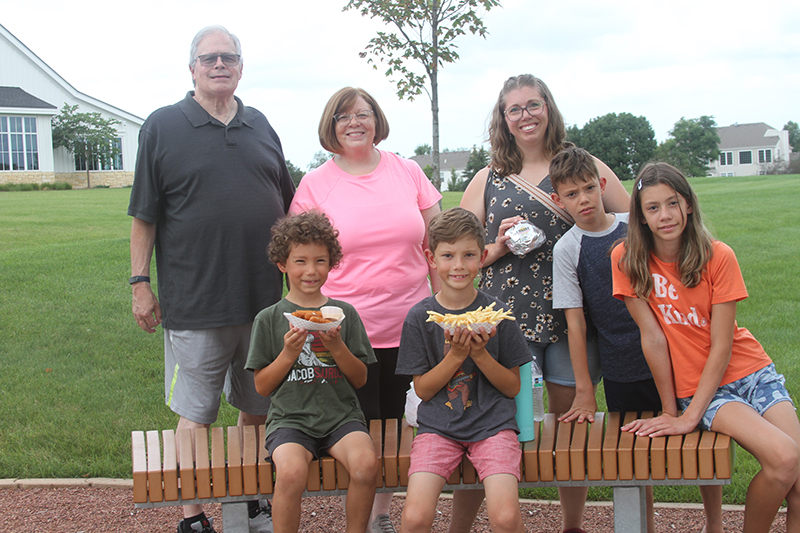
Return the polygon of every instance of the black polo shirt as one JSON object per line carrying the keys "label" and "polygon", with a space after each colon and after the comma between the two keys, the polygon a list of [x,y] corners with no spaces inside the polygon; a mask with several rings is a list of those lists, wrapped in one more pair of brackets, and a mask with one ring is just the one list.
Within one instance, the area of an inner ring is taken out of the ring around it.
{"label": "black polo shirt", "polygon": [[294,192],[294,187],[286,166],[279,138],[263,114],[251,107],[245,107],[239,98],[237,114],[227,126],[209,115],[194,99],[192,90],[182,101],[153,112],[141,128],[134,182],[128,215],[156,224],[155,252],[158,278],[158,291],[163,317],[163,326],[168,329],[202,329],[250,322],[260,310],[278,301],[281,296],[280,274],[266,256],[271,226],[288,211]]}

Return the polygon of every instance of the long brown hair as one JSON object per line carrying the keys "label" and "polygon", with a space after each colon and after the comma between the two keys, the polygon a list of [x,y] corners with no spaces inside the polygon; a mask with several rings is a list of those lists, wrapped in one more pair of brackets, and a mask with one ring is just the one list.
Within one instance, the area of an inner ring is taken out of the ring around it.
{"label": "long brown hair", "polygon": [[502,175],[519,173],[522,169],[523,156],[507,126],[504,114],[507,94],[512,91],[524,87],[530,87],[538,90],[547,107],[548,123],[545,133],[545,152],[549,159],[572,143],[566,143],[566,129],[563,118],[547,85],[541,80],[529,74],[524,74],[507,79],[492,110],[489,128],[489,138],[492,150],[492,167]]}
{"label": "long brown hair", "polygon": [[683,285],[688,288],[694,287],[700,282],[703,271],[712,255],[712,236],[703,223],[698,199],[684,175],[676,168],[666,163],[647,163],[640,172],[636,180],[631,197],[629,225],[626,240],[626,249],[620,261],[620,268],[629,278],[636,297],[647,300],[654,287],[649,265],[649,258],[654,249],[654,239],[651,231],[646,222],[641,205],[641,192],[649,187],[661,184],[667,185],[685,200],[692,211],[688,213],[686,226],[681,236],[681,244],[676,264],[677,272]]}

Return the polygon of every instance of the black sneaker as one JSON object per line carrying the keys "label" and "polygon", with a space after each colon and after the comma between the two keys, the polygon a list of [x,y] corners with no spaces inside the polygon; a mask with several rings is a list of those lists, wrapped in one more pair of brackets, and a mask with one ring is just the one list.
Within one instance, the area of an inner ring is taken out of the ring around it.
{"label": "black sneaker", "polygon": [[266,499],[258,500],[259,506],[255,514],[251,513],[249,525],[250,533],[273,533],[272,510],[270,502]]}
{"label": "black sneaker", "polygon": [[206,518],[187,524],[185,519],[180,522],[177,529],[177,533],[187,533],[191,532],[204,533],[217,533],[213,526],[213,517],[209,518]]}

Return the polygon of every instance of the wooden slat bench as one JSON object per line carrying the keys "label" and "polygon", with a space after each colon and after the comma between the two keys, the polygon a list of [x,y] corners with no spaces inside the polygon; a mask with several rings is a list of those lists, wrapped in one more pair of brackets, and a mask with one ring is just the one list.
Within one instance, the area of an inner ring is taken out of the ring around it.
{"label": "wooden slat bench", "polygon": [[[596,413],[594,424],[561,424],[553,414],[547,414],[543,422],[535,424],[536,440],[520,444],[523,451],[521,488],[572,486],[611,486],[614,492],[615,532],[646,532],[644,489],[649,485],[729,485],[734,461],[735,444],[727,435],[698,431],[682,436],[647,438],[620,431],[621,426],[637,417],[637,413]],[[174,430],[132,432],[134,501],[137,508],[143,508],[217,502],[222,504],[224,532],[231,533],[248,530],[246,501],[269,497],[274,487],[273,469],[264,446],[264,427],[235,427],[195,430],[193,440],[190,430],[181,430],[179,451]],[[376,481],[377,492],[403,492],[407,486],[413,428],[390,419],[383,431],[379,421],[372,421],[370,432],[383,468]],[[332,496],[346,493],[350,478],[342,465],[329,456],[312,462],[304,496]],[[445,485],[445,490],[482,488],[474,468],[466,458]],[[192,461],[177,461],[178,451],[182,459],[192,457]],[[653,413],[641,413],[645,418]]]}

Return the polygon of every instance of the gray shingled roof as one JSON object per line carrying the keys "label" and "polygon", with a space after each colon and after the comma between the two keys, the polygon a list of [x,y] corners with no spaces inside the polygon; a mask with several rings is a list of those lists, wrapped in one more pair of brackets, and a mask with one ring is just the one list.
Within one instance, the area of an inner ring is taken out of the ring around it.
{"label": "gray shingled roof", "polygon": [[[440,165],[442,170],[448,170],[452,168],[460,169],[464,167],[465,169],[472,151],[453,151],[449,152],[440,152]],[[426,154],[424,155],[416,155],[410,158],[411,160],[415,161],[423,168],[428,165],[432,165],[432,156]]]}
{"label": "gray shingled roof", "polygon": [[749,124],[736,124],[726,127],[717,128],[717,132],[720,138],[719,148],[722,150],[727,149],[743,148],[767,146],[774,146],[778,141],[778,136],[772,136],[766,137],[765,133],[769,130],[775,129],[764,123],[751,123]]}
{"label": "gray shingled roof", "polygon": [[21,108],[56,109],[56,106],[42,100],[26,92],[18,87],[0,87],[0,107]]}

